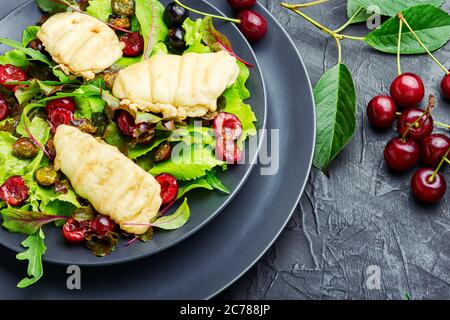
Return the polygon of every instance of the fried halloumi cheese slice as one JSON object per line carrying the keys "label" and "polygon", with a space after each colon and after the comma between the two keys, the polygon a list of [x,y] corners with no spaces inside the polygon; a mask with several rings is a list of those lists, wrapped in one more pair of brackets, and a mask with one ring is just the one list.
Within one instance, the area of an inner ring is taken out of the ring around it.
{"label": "fried halloumi cheese slice", "polygon": [[200,117],[209,112],[214,112],[217,108],[217,99],[227,88],[235,83],[240,71],[235,58],[223,50],[215,53],[188,53],[181,56],[168,54],[156,55],[147,60],[130,66],[120,71],[113,85],[113,94],[121,100],[121,104],[127,105],[134,110],[163,114],[164,118],[183,119],[187,117]]}
{"label": "fried halloumi cheese slice", "polygon": [[54,138],[54,145],[56,150],[55,169],[60,170],[67,176],[77,194],[88,200],[97,211],[112,218],[126,232],[136,234],[143,234],[150,228],[144,224],[152,223],[156,218],[162,202],[160,195],[160,186],[153,176],[148,173],[120,152],[117,148],[102,142],[74,127],[62,125],[57,128]]}
{"label": "fried halloumi cheese slice", "polygon": [[71,73],[77,76],[81,76],[87,80],[93,79],[95,75],[110,67],[115,62],[122,57],[122,53],[123,43],[120,42],[113,30],[104,23],[89,15],[76,12],[66,12],[53,15],[43,24],[38,33],[37,36],[55,61],[60,64],[61,69],[67,74]]}

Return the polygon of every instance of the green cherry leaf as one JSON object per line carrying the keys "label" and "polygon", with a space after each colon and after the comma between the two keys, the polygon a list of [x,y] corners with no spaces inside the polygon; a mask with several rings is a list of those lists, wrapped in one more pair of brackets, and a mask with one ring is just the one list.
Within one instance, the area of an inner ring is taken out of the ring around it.
{"label": "green cherry leaf", "polygon": [[326,173],[331,162],[347,144],[355,132],[356,124],[356,95],[354,83],[351,75],[347,67],[343,64],[339,64],[329,70],[321,77],[314,90],[314,96],[316,105],[317,119],[316,147],[314,157],[313,165]]}
{"label": "green cherry leaf", "polygon": [[349,2],[353,2],[355,6],[358,5],[363,7],[367,9],[378,7],[382,15],[394,17],[398,13],[402,11],[411,7],[422,5],[431,5],[436,7],[440,7],[446,0],[349,0]]}
{"label": "green cherry leaf", "polygon": [[[430,51],[434,51],[445,45],[450,39],[450,15],[439,8],[429,5],[423,5],[410,8],[402,13],[409,24]],[[365,41],[367,44],[377,50],[388,53],[397,53],[398,32],[400,23],[398,17],[393,17],[388,20],[379,28],[373,31],[366,36]],[[408,29],[404,27],[402,32],[401,51],[402,54],[421,54],[426,52],[422,46],[417,41]]]}
{"label": "green cherry leaf", "polygon": [[[350,20],[353,16],[362,6],[354,0],[348,0],[347,5],[347,15]],[[354,18],[353,18],[352,23],[359,23],[367,21],[370,17],[371,17],[372,13],[368,12],[366,8],[365,8]]]}

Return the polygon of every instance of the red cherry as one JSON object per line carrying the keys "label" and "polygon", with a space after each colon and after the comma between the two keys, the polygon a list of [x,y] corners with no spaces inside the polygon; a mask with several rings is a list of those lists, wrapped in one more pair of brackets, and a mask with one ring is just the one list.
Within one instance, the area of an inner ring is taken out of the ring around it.
{"label": "red cherry", "polygon": [[424,139],[432,133],[434,125],[432,116],[428,114],[423,114],[423,110],[416,108],[412,108],[414,109],[409,109],[403,112],[400,117],[397,124],[397,129],[399,134],[403,136],[410,126],[412,124],[418,119],[421,118],[416,124],[412,125],[411,129],[407,132],[407,137],[418,142],[422,141]]}
{"label": "red cherry", "polygon": [[441,161],[443,157],[446,153],[450,147],[450,138],[442,134],[432,134],[424,139],[421,144],[421,149],[424,163],[428,166],[432,167],[436,167]]}
{"label": "red cherry", "polygon": [[224,161],[229,164],[236,164],[241,160],[243,155],[242,150],[239,149],[236,142],[231,140],[222,138],[221,137],[216,138],[215,154],[217,159]]}
{"label": "red cherry", "polygon": [[53,110],[49,116],[49,120],[51,125],[51,129],[53,133],[55,133],[57,128],[61,125],[70,125],[73,118],[73,113],[70,111],[66,109],[60,108],[58,108]]}
{"label": "red cherry", "polygon": [[136,129],[137,129],[134,117],[128,112],[124,110],[121,110],[117,118],[117,124],[121,132],[125,135],[132,137],[136,137]]}
{"label": "red cherry", "polygon": [[420,147],[415,141],[411,140],[405,140],[405,141],[401,138],[394,138],[388,142],[384,150],[384,157],[387,164],[390,168],[399,171],[405,171],[413,167],[418,162],[420,155]]}
{"label": "red cherry", "polygon": [[87,229],[85,223],[81,222],[78,221],[72,218],[69,218],[63,226],[62,228],[62,232],[64,237],[68,242],[73,243],[78,243],[84,240],[85,238]]}
{"label": "red cherry", "polygon": [[413,73],[405,73],[396,77],[392,83],[390,88],[390,92],[391,96],[398,105],[404,108],[410,108],[415,107],[420,104],[423,99],[425,94],[425,90],[423,82],[421,78],[417,75]]}
{"label": "red cherry", "polygon": [[373,98],[369,103],[367,109],[367,114],[369,121],[374,127],[381,128],[385,128],[390,127],[396,118],[396,113],[397,109],[394,100],[388,96],[380,95]]}
{"label": "red cherry", "polygon": [[24,179],[20,176],[12,176],[5,181],[0,187],[0,199],[4,201],[8,204],[12,206],[19,206],[23,204],[27,200],[29,196],[29,189],[25,183]]}
{"label": "red cherry", "polygon": [[441,87],[442,93],[447,99],[450,99],[450,74],[448,74],[442,79],[441,83]]}
{"label": "red cherry", "polygon": [[25,81],[27,80],[27,76],[25,72],[25,71],[18,67],[8,64],[4,64],[6,65],[0,65],[0,84],[3,84],[3,86],[12,91],[15,91],[18,86],[19,85],[8,84],[4,84],[7,82],[16,82]]}
{"label": "red cherry", "polygon": [[4,97],[0,94],[0,121],[4,120],[8,115],[9,113],[9,107]]}
{"label": "red cherry", "polygon": [[242,123],[236,115],[229,113],[225,112],[221,112],[214,118],[213,126],[216,132],[216,136],[226,138],[232,140],[237,140],[241,137],[243,132]]}
{"label": "red cherry", "polygon": [[76,104],[75,102],[72,98],[68,97],[64,97],[66,98],[61,98],[48,101],[47,106],[47,111],[49,115],[54,111],[57,109],[65,109],[71,112],[71,113],[75,113],[76,109]]}
{"label": "red cherry", "polygon": [[433,181],[429,181],[435,170],[431,168],[423,168],[416,171],[411,180],[411,185],[413,193],[417,198],[423,202],[431,204],[439,202],[445,194],[446,190],[446,182],[444,177],[440,172],[436,175]]}
{"label": "red cherry", "polygon": [[169,174],[161,174],[155,178],[160,185],[161,186],[161,190],[162,206],[167,205],[171,203],[177,198],[178,192],[178,184],[176,178]]}
{"label": "red cherry", "polygon": [[113,220],[106,216],[100,215],[93,220],[90,227],[92,231],[99,235],[104,235],[108,233],[113,231],[115,227],[115,224]]}
{"label": "red cherry", "polygon": [[120,38],[120,41],[124,43],[126,45],[123,49],[123,55],[127,57],[133,57],[138,56],[143,53],[144,49],[144,41],[143,37],[138,33],[140,32],[134,32],[132,33],[127,33]]}
{"label": "red cherry", "polygon": [[239,12],[246,9],[249,9],[256,4],[256,0],[228,0],[229,5],[236,11]]}
{"label": "red cherry", "polygon": [[257,12],[253,10],[244,10],[239,14],[238,18],[241,22],[239,27],[242,32],[249,41],[255,42],[260,40],[264,37],[267,32],[268,27],[267,22],[264,17]]}

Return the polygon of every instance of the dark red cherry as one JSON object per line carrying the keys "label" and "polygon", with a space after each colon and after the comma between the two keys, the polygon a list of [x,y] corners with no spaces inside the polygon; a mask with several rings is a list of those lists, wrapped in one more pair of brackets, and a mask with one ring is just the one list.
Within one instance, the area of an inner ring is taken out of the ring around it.
{"label": "dark red cherry", "polygon": [[127,33],[120,38],[120,41],[124,43],[126,45],[123,49],[123,55],[126,57],[133,57],[138,56],[143,53],[144,49],[144,41],[143,37],[138,33],[140,32],[134,32],[132,33]]}
{"label": "dark red cherry", "polygon": [[396,118],[396,113],[397,109],[396,105],[394,101],[390,96],[380,95],[373,98],[369,103],[367,109],[367,114],[369,121],[374,127],[381,128],[385,128],[390,127]]}
{"label": "dark red cherry", "polygon": [[[424,112],[422,109],[414,108],[403,111],[398,121],[397,126],[398,133],[403,136],[410,126],[411,126],[407,134],[407,138],[420,142],[432,133],[434,125],[432,116],[428,114],[424,114]],[[421,119],[414,124],[413,124],[417,119]]]}
{"label": "dark red cherry", "polygon": [[25,81],[27,80],[27,76],[24,70],[18,67],[8,64],[4,64],[6,65],[0,65],[0,84],[1,84],[8,89],[12,91],[15,91],[18,86],[19,85],[9,84],[4,84],[7,82],[18,82]]}
{"label": "dark red cherry", "polygon": [[108,233],[113,231],[115,227],[115,224],[113,220],[107,216],[100,215],[95,218],[95,219],[91,221],[91,225],[90,227],[93,232],[99,235],[104,235]]}
{"label": "dark red cherry", "polygon": [[235,164],[239,162],[242,158],[243,154],[242,150],[240,150],[236,142],[232,140],[221,137],[217,137],[216,139],[215,152],[216,158],[220,160],[224,161],[229,164]]}
{"label": "dark red cherry", "polygon": [[249,9],[255,5],[256,4],[256,0],[228,0],[229,5],[237,12],[239,12],[243,10]]}
{"label": "dark red cherry", "polygon": [[223,137],[232,140],[238,140],[242,136],[243,130],[242,123],[236,115],[230,113],[224,112],[220,112],[215,118],[213,124],[215,131],[217,136]]}
{"label": "dark red cherry", "polygon": [[420,104],[424,97],[425,93],[425,88],[422,79],[417,75],[413,73],[405,73],[396,77],[392,83],[390,88],[390,92],[391,96],[398,105],[404,108],[410,108],[415,107]]}
{"label": "dark red cherry", "polygon": [[415,172],[411,180],[411,187],[414,195],[422,202],[431,204],[439,202],[445,194],[446,190],[446,182],[444,176],[440,173],[437,174],[431,182],[431,178],[435,170],[431,168],[422,168]]}
{"label": "dark red cherry", "polygon": [[136,137],[137,133],[136,134],[136,129],[137,129],[134,117],[128,112],[124,110],[120,110],[117,119],[117,124],[121,132],[125,135],[132,137]]}
{"label": "dark red cherry", "polygon": [[8,104],[3,96],[0,93],[0,121],[4,120],[7,117],[9,113],[9,108]]}
{"label": "dark red cherry", "polygon": [[420,157],[420,147],[415,141],[411,140],[404,140],[401,138],[394,138],[388,142],[384,150],[384,157],[387,164],[390,168],[399,171],[405,171],[411,168],[416,165]]}
{"label": "dark red cherry", "polygon": [[442,134],[432,134],[427,137],[422,141],[421,146],[422,155],[424,163],[428,166],[436,168],[441,161],[443,157],[446,153],[450,147],[450,138]]}
{"label": "dark red cherry", "polygon": [[450,99],[450,73],[449,73],[442,79],[441,84],[441,90],[443,95],[448,99]]}
{"label": "dark red cherry", "polygon": [[70,111],[66,109],[62,108],[58,108],[54,110],[49,114],[49,120],[51,125],[51,129],[52,133],[55,133],[57,128],[61,125],[71,125],[71,122],[73,118],[73,113]]}
{"label": "dark red cherry", "polygon": [[72,98],[68,97],[64,97],[66,98],[61,98],[48,101],[47,106],[47,111],[49,115],[54,111],[59,108],[68,110],[72,113],[75,113],[76,109],[76,104],[75,102]]}
{"label": "dark red cherry", "polygon": [[23,204],[27,200],[29,196],[29,189],[25,183],[24,179],[20,176],[12,176],[5,181],[0,187],[0,199],[7,203],[8,205],[13,206],[19,206]]}
{"label": "dark red cherry", "polygon": [[69,218],[63,226],[62,228],[62,232],[64,237],[68,242],[73,243],[78,243],[84,240],[86,235],[87,228],[85,223],[83,222],[78,221],[72,218]]}
{"label": "dark red cherry", "polygon": [[249,41],[255,42],[260,40],[264,37],[267,32],[268,27],[267,22],[264,17],[257,12],[253,10],[244,10],[239,14],[238,18],[241,22],[239,27],[242,32]]}
{"label": "dark red cherry", "polygon": [[160,185],[161,187],[161,193],[160,193],[162,200],[162,206],[164,206],[169,204],[176,200],[178,193],[178,184],[176,178],[169,174],[161,174],[155,178]]}

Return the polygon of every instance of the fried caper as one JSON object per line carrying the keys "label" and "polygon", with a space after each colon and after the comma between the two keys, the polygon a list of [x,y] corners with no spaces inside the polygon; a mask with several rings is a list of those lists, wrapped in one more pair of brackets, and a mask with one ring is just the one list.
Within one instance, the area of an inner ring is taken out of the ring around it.
{"label": "fried caper", "polygon": [[85,118],[80,118],[72,120],[72,124],[76,127],[81,131],[85,133],[91,134],[95,134],[97,132],[97,128],[96,127],[92,125],[91,121]]}
{"label": "fried caper", "polygon": [[130,19],[128,17],[124,16],[111,15],[108,20],[109,24],[110,24],[118,28],[124,29],[126,30],[130,29],[131,25]]}
{"label": "fried caper", "polygon": [[29,138],[25,137],[19,139],[14,143],[13,148],[13,154],[17,157],[23,159],[28,159],[32,158],[36,156],[39,150],[38,146]]}
{"label": "fried caper", "polygon": [[111,3],[112,10],[114,14],[122,16],[132,16],[134,12],[135,4],[134,0],[112,0]]}
{"label": "fried caper", "polygon": [[106,86],[110,89],[112,89],[114,84],[115,79],[117,78],[118,72],[116,71],[110,71],[106,72],[105,70],[104,75],[104,79]]}
{"label": "fried caper", "polygon": [[153,156],[153,161],[156,162],[162,162],[167,160],[170,158],[172,150],[172,147],[170,143],[166,141],[162,143],[155,149]]}
{"label": "fried caper", "polygon": [[35,178],[39,185],[44,186],[51,186],[55,184],[58,180],[59,178],[59,173],[52,167],[48,166],[46,167],[42,167],[36,170],[35,173]]}

